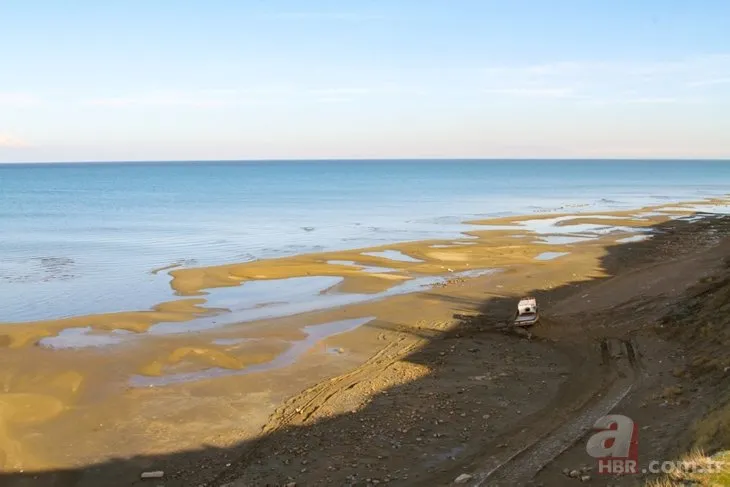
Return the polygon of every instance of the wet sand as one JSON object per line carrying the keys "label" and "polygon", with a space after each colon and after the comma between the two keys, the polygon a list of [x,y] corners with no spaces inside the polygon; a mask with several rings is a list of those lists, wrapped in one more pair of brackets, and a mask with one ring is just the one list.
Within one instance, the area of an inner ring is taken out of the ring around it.
{"label": "wet sand", "polygon": [[[428,241],[209,267],[168,269],[172,287],[180,297],[151,309],[36,322],[0,324],[0,465],[6,471],[34,471],[78,467],[118,457],[161,454],[210,445],[224,447],[262,434],[262,427],[286,399],[326,379],[352,370],[385,351],[396,358],[419,346],[423,337],[455,326],[454,314],[473,313],[485,295],[516,297],[535,288],[548,289],[605,275],[600,263],[608,245],[644,234],[636,233],[673,218],[692,215],[692,209],[680,210],[676,204],[610,213],[529,215],[472,222],[484,226],[458,241]],[[235,294],[220,299],[216,293],[245,291],[247,285],[297,278],[317,278],[323,287],[312,294],[302,291],[301,302],[292,307],[283,294],[280,302],[263,302],[238,309]],[[718,199],[680,205],[727,205],[729,201]],[[550,243],[553,236],[573,243]],[[539,258],[547,253],[561,254],[553,259]]]}

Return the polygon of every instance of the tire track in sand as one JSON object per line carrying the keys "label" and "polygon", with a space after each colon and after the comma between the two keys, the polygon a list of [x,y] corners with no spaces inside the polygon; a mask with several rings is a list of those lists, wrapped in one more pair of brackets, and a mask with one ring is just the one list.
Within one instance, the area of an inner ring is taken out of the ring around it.
{"label": "tire track in sand", "polygon": [[641,369],[634,344],[631,340],[603,339],[600,343],[602,361],[610,366],[617,374],[617,378],[603,391],[566,421],[562,422],[551,431],[501,460],[497,465],[493,464],[475,474],[469,484],[475,486],[525,485],[541,470],[566,450],[577,443],[591,428],[597,419],[610,413],[634,387],[641,377]]}
{"label": "tire track in sand", "polygon": [[[399,336],[387,344],[361,365],[344,374],[320,382],[304,390],[286,401],[274,411],[267,422],[262,428],[261,434],[239,458],[232,465],[246,465],[257,451],[269,437],[275,433],[288,427],[301,425],[314,418],[317,413],[329,402],[343,392],[354,387],[365,381],[371,380],[398,362],[403,358],[427,342],[425,338],[417,338],[403,330],[396,330]],[[226,479],[231,480],[231,469],[224,469],[207,485],[216,485]],[[437,323],[434,331],[442,330],[449,326],[449,322]]]}

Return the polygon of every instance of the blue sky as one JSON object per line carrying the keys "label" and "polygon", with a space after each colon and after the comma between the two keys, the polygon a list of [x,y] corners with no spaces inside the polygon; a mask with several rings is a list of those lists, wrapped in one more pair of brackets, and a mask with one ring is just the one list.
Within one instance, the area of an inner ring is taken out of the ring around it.
{"label": "blue sky", "polygon": [[730,2],[719,0],[337,0],[175,1],[171,0],[81,1],[0,0],[0,161],[62,161],[200,159],[440,157],[672,157],[730,158]]}

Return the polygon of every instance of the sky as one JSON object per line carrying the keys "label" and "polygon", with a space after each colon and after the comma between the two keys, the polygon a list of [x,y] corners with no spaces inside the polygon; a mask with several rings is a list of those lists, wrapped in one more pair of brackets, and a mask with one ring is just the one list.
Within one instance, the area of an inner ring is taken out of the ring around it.
{"label": "sky", "polygon": [[146,160],[407,158],[730,158],[730,2],[723,0],[199,0],[0,0],[0,162]]}

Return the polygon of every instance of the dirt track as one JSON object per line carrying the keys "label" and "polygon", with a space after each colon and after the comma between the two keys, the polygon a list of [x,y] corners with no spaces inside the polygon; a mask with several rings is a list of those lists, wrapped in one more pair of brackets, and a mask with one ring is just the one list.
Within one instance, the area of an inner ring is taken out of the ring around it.
{"label": "dirt track", "polygon": [[[531,341],[494,332],[510,305],[497,299],[487,302],[482,315],[464,320],[456,330],[437,337],[438,327],[423,327],[431,335],[426,348],[422,340],[406,337],[354,371],[303,392],[280,409],[266,428],[266,437],[249,450],[246,456],[223,471],[212,485],[306,485],[448,485],[463,472],[473,476],[466,485],[522,485],[532,482],[559,486],[581,481],[567,478],[562,471],[592,464],[581,440],[596,418],[612,411],[632,410],[632,417],[657,437],[642,444],[656,456],[678,449],[673,439],[704,406],[685,404],[679,415],[686,418],[682,423],[651,425],[670,409],[660,392],[676,381],[670,372],[681,363],[681,345],[657,335],[653,328],[685,298],[689,288],[719,271],[718,264],[730,251],[727,219],[710,219],[699,224],[670,223],[654,241],[617,249],[605,259],[614,277],[539,294],[546,318]],[[637,478],[597,478],[589,474],[588,485],[637,484]],[[371,399],[357,410],[352,409],[364,396]]]}

